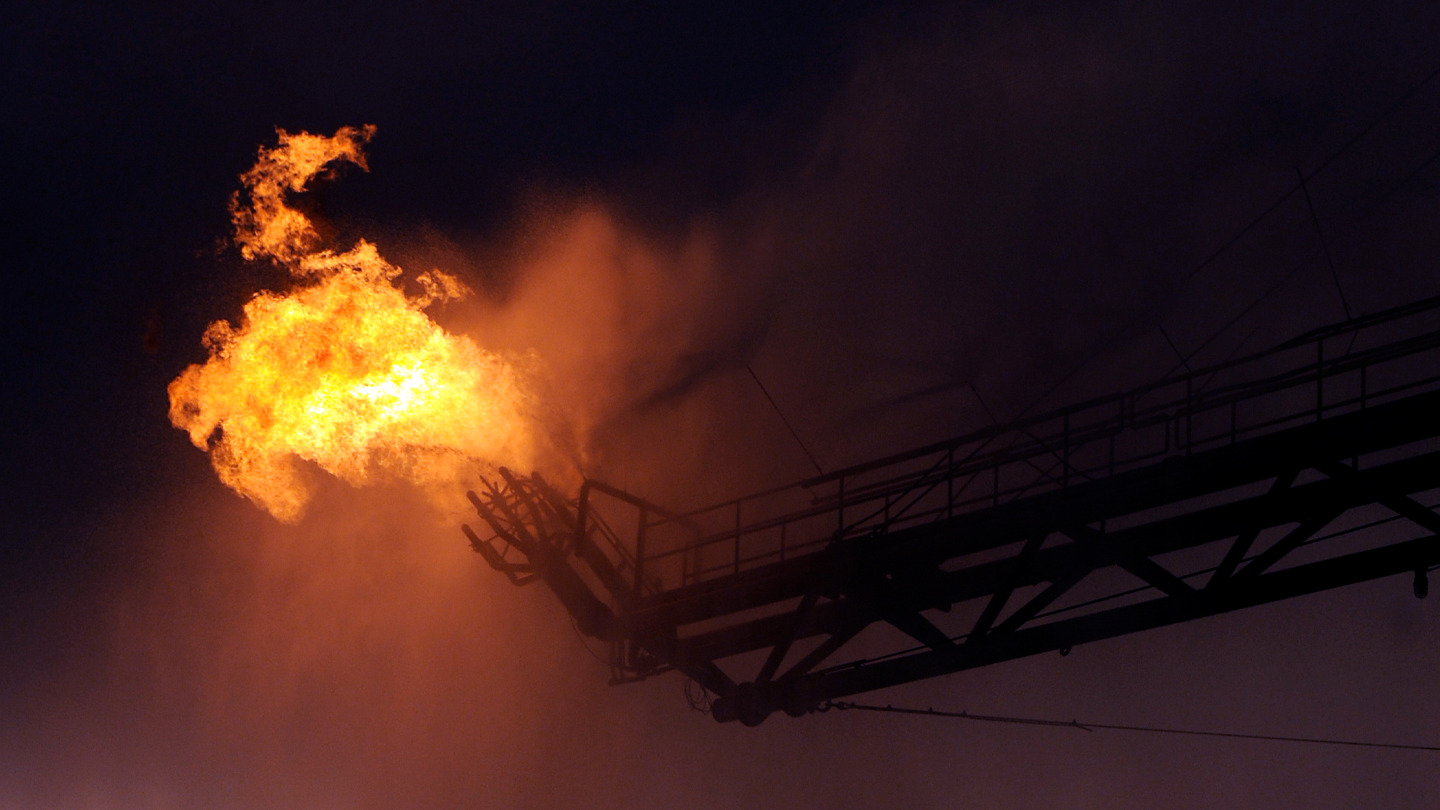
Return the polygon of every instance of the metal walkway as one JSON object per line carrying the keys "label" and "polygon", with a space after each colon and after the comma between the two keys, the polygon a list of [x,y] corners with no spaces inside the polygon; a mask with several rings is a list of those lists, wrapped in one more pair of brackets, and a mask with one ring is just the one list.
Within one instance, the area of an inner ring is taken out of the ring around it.
{"label": "metal walkway", "polygon": [[1428,572],[1440,566],[1440,518],[1423,494],[1440,486],[1440,303],[1438,297],[1316,330],[1266,351],[797,483],[679,515],[594,480],[568,498],[538,477],[505,472],[472,499],[486,531],[463,528],[475,549],[517,584],[545,580],[575,617],[582,632],[610,643],[613,683],[677,670],[705,687],[716,720],[757,724],[777,710],[802,715],[826,700],[1395,574],[1409,574],[1417,596],[1428,592]]}

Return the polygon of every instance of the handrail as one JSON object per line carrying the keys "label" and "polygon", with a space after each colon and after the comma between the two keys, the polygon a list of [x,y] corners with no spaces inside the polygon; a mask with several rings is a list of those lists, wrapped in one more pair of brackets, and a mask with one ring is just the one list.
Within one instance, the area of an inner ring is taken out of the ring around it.
{"label": "handrail", "polygon": [[[682,565],[687,582],[721,572],[738,573],[750,560],[774,558],[777,553],[763,546],[743,554],[740,544],[779,531],[779,558],[843,537],[946,517],[986,502],[995,503],[1108,475],[1177,452],[1184,453],[1272,430],[1303,420],[1322,419],[1399,394],[1440,383],[1440,375],[1411,374],[1403,383],[1374,387],[1367,370],[1440,348],[1440,330],[1427,319],[1422,331],[1355,351],[1358,334],[1440,309],[1440,296],[1326,326],[1244,357],[1168,376],[1150,383],[856,465],[674,515],[652,509],[646,531],[684,523],[691,538],[675,547],[640,549],[636,564],[707,553],[705,549],[734,544],[723,563]],[[1307,391],[1305,400],[1256,414],[1254,406],[1273,396],[1297,396]],[[807,528],[809,538],[786,536],[787,529],[820,521],[829,515],[834,518],[830,529]],[[992,475],[987,491],[962,497],[983,473]],[[1229,425],[1219,430],[1205,422],[1228,407]],[[1348,336],[1348,345],[1326,357],[1327,343]],[[926,500],[945,484],[944,504],[937,509]],[[1026,472],[1019,484],[1002,481],[1005,470]],[[1354,374],[1358,394],[1335,388]],[[617,491],[616,495],[641,506],[637,498]],[[1272,369],[1276,359],[1288,361],[1283,369]],[[763,504],[785,500],[789,507]],[[1296,360],[1297,351],[1312,350]]]}

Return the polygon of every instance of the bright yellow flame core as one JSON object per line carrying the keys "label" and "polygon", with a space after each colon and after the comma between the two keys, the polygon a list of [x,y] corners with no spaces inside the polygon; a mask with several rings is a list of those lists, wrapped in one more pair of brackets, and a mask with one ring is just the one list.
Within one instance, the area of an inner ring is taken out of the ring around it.
{"label": "bright yellow flame core", "polygon": [[414,482],[445,502],[477,465],[533,468],[535,460],[534,404],[526,383],[528,360],[509,359],[482,349],[466,337],[449,334],[422,312],[426,306],[467,292],[456,279],[434,270],[414,278],[423,294],[408,297],[394,282],[403,272],[383,259],[373,245],[364,241],[346,253],[313,250],[318,238],[308,218],[285,205],[285,190],[298,191],[330,162],[341,158],[364,166],[358,145],[372,130],[344,128],[332,138],[280,132],[281,146],[263,151],[257,166],[243,176],[250,193],[250,206],[232,205],[238,241],[246,258],[270,257],[310,283],[284,294],[261,292],[246,304],[239,328],[221,320],[211,324],[204,337],[210,360],[187,368],[169,387],[171,421],[210,455],[221,480],[283,521],[297,521],[314,492],[301,459],[355,486],[388,479]]}

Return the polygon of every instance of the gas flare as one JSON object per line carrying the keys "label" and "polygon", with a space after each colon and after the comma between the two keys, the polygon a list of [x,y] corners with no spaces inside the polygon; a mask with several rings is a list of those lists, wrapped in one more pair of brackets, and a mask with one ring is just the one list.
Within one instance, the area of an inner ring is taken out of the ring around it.
{"label": "gas flare", "polygon": [[460,483],[484,468],[505,465],[528,471],[535,466],[542,442],[532,383],[538,359],[487,352],[465,336],[448,333],[424,313],[429,306],[470,292],[453,276],[434,270],[411,277],[420,293],[408,296],[398,284],[405,272],[385,260],[373,243],[363,240],[344,253],[322,248],[313,221],[287,203],[287,195],[301,192],[326,167],[344,160],[366,170],[363,149],[375,127],[343,127],[330,137],[278,130],[279,146],[261,150],[256,165],[241,177],[246,191],[230,202],[236,242],[246,260],[269,259],[286,268],[297,282],[290,292],[259,292],[246,304],[238,327],[222,319],[211,324],[203,337],[210,359],[188,368],[168,386],[171,422],[209,453],[221,481],[283,521],[298,521],[314,492],[312,465],[355,486],[398,479],[419,485],[443,505],[460,491]]}

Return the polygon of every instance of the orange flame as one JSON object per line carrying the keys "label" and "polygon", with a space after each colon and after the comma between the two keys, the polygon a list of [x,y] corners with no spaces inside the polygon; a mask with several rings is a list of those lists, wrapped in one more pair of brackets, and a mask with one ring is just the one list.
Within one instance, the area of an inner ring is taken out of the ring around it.
{"label": "orange flame", "polygon": [[478,466],[534,467],[538,451],[534,396],[529,392],[535,358],[502,357],[440,327],[422,311],[429,305],[469,293],[456,278],[436,270],[413,277],[423,292],[409,297],[395,283],[404,272],[381,257],[374,244],[362,240],[345,253],[319,249],[320,238],[310,219],[287,204],[286,194],[301,192],[327,165],[344,160],[366,169],[362,148],[375,128],[344,127],[330,137],[278,130],[279,146],[261,150],[257,164],[242,176],[249,204],[237,194],[230,205],[238,244],[246,260],[268,258],[287,268],[302,285],[287,293],[260,292],[246,304],[239,327],[217,320],[204,333],[209,361],[188,367],[168,388],[171,421],[209,454],[221,481],[286,523],[298,520],[315,490],[304,461],[354,485],[401,479],[423,486],[438,502],[446,503]]}

